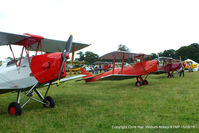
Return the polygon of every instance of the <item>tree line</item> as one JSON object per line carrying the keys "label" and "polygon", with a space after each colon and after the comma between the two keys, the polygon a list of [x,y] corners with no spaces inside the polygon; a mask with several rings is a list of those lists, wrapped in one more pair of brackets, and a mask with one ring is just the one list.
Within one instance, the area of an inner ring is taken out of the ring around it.
{"label": "tree line", "polygon": [[[192,44],[191,44],[187,46],[183,46],[176,50],[172,49],[164,50],[163,52],[159,52],[158,55],[161,57],[170,57],[175,59],[179,59],[181,57],[182,60],[191,59],[197,62],[199,62],[199,45],[198,43],[194,43]],[[151,55],[151,59],[157,58],[157,54],[153,53]]]}
{"label": "tree line", "polygon": [[[83,61],[86,62],[84,63],[88,65],[92,64],[97,61],[113,61],[111,60],[101,60],[98,54],[96,54],[90,51],[88,51],[84,53],[81,51],[76,54],[80,57],[75,59],[77,61]],[[118,44],[118,49],[116,50],[121,51],[126,51],[130,52],[130,49],[124,45],[120,44],[119,46]]]}
{"label": "tree line", "polygon": [[[164,50],[163,52],[159,52],[158,54],[154,53],[150,54],[150,59],[155,59],[159,55],[159,57],[170,57],[175,59],[179,59],[181,57],[182,60],[191,59],[197,62],[199,62],[199,44],[197,43],[193,43],[187,46],[183,46],[176,50],[172,49]],[[92,64],[96,61],[100,61],[99,55],[96,54],[90,51],[88,51],[84,53],[80,51],[81,52],[77,53],[79,56],[80,57],[75,59],[79,61],[84,61],[86,65],[87,64]],[[126,46],[121,44],[119,45],[118,46],[118,51],[126,51],[130,52],[130,49]]]}

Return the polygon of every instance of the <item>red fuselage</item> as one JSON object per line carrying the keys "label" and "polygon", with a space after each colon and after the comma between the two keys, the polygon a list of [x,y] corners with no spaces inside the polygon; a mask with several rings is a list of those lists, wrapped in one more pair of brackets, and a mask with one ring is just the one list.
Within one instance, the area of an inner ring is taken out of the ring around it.
{"label": "red fuselage", "polygon": [[103,66],[102,69],[103,70],[107,70],[111,68],[112,68],[110,64],[107,64]]}
{"label": "red fuselage", "polygon": [[181,63],[179,62],[176,62],[172,63],[160,66],[158,69],[158,71],[167,72],[175,71],[181,68]]}
{"label": "red fuselage", "polygon": [[[95,76],[90,75],[87,73],[82,72],[82,74],[86,74],[87,76],[83,77],[88,79],[85,79],[86,82],[90,82],[95,81],[103,77],[113,74],[124,75],[128,76],[129,75],[133,75],[138,77],[139,76],[146,75],[155,71],[157,71],[158,67],[157,62],[157,60],[154,60],[150,61],[140,62],[134,65],[135,66],[130,66],[130,65],[125,67],[123,70],[119,68],[103,73]],[[91,77],[93,78],[88,78]]]}

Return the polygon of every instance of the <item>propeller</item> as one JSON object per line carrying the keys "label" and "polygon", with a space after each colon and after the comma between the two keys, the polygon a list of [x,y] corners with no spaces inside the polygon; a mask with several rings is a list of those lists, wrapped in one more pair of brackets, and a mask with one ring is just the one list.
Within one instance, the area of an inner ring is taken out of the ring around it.
{"label": "propeller", "polygon": [[66,61],[69,57],[69,54],[71,50],[72,45],[73,35],[69,35],[71,36],[69,37],[67,42],[65,48],[64,52],[62,54],[62,58],[63,60],[60,71],[57,84],[58,86],[60,83],[60,81],[63,69],[64,65]]}

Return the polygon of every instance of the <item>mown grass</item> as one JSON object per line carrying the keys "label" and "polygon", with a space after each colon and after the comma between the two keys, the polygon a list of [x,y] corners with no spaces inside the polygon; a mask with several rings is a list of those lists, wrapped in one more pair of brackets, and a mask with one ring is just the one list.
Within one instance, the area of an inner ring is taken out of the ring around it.
{"label": "mown grass", "polygon": [[[7,132],[11,132],[15,133],[22,132],[28,133],[29,132],[41,133],[46,132],[50,133],[65,132],[80,132],[93,133],[98,132],[102,133],[113,132],[149,132],[153,133],[166,132],[186,132],[190,131],[195,132],[199,132],[199,84],[198,80],[199,76],[199,72],[188,73],[187,71],[184,78],[175,77],[174,79],[167,79],[165,74],[157,75],[152,75],[148,78],[149,84],[148,86],[144,86],[139,88],[135,87],[135,79],[124,80],[120,81],[104,81],[89,83],[71,81],[61,84],[61,87],[52,86],[49,95],[53,97],[56,103],[56,107],[52,109],[50,108],[45,108],[40,104],[33,101],[23,108],[23,114],[18,117],[12,117],[7,114],[7,108],[10,102],[16,101],[16,93],[9,93],[0,95],[0,132],[6,133]],[[115,129],[112,127],[121,126],[129,126],[134,126],[195,126],[195,128],[186,129],[180,128],[159,129],[161,128],[149,129],[145,128],[141,129],[137,127],[136,129],[130,128],[124,129]],[[39,89],[44,93],[45,88]]]}

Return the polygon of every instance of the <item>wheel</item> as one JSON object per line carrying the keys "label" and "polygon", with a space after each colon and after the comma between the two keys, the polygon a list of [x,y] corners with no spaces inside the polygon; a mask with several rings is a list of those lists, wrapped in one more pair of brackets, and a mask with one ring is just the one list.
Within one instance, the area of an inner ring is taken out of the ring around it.
{"label": "wheel", "polygon": [[22,111],[21,107],[17,102],[13,102],[9,104],[11,105],[8,106],[8,113],[13,116],[15,116],[13,115],[17,116],[21,115]]}
{"label": "wheel", "polygon": [[172,73],[168,73],[168,78],[174,78],[174,75]]}
{"label": "wheel", "polygon": [[146,80],[145,80],[141,83],[144,85],[148,85],[148,81]]}
{"label": "wheel", "polygon": [[134,84],[138,87],[142,86],[142,83],[139,81],[138,81]]}
{"label": "wheel", "polygon": [[53,98],[49,96],[45,97],[45,99],[43,100],[44,104],[45,102],[44,107],[49,107],[54,108],[55,107],[55,103]]}

